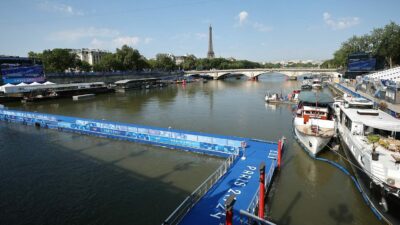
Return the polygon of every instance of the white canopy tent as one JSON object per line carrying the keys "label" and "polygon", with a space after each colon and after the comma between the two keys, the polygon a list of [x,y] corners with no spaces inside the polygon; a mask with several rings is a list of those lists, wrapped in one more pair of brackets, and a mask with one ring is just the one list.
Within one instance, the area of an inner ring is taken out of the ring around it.
{"label": "white canopy tent", "polygon": [[0,86],[0,91],[3,92],[6,90],[3,88],[8,87],[15,86],[15,85],[8,83],[7,84]]}
{"label": "white canopy tent", "polygon": [[16,85],[17,86],[26,86],[29,85],[23,82]]}
{"label": "white canopy tent", "polygon": [[34,82],[30,84],[28,85],[41,85],[43,84],[36,82]]}
{"label": "white canopy tent", "polygon": [[48,81],[44,82],[46,83],[42,83],[45,85],[51,85],[55,84],[55,83]]}

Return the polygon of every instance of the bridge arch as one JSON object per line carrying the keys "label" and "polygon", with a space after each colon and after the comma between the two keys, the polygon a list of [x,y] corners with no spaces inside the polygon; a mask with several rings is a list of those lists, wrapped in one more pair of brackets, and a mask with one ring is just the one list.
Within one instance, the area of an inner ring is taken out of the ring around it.
{"label": "bridge arch", "polygon": [[215,79],[220,79],[225,77],[229,74],[242,74],[250,79],[257,79],[261,74],[274,72],[279,73],[285,75],[289,77],[295,77],[300,76],[306,74],[322,74],[329,75],[333,77],[338,77],[339,74],[336,69],[331,69],[309,68],[279,68],[271,69],[261,68],[259,69],[239,69],[217,70],[195,71],[188,71],[184,73],[189,74],[206,74],[211,76]]}

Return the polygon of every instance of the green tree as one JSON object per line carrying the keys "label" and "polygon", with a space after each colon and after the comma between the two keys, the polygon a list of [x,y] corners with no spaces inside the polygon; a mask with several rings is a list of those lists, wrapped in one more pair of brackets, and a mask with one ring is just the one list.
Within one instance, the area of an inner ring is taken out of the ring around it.
{"label": "green tree", "polygon": [[182,64],[182,68],[185,70],[191,70],[195,69],[196,63],[197,58],[193,55],[188,55],[190,56],[187,56]]}
{"label": "green tree", "polygon": [[176,67],[174,60],[169,56],[166,54],[157,54],[156,57],[154,68],[159,70],[166,71],[172,71],[177,68]]}
{"label": "green tree", "polygon": [[133,48],[126,45],[123,45],[120,50],[117,47],[115,57],[121,67],[120,70],[137,70],[142,68],[139,68],[139,61],[142,57],[138,50],[134,49]]}
{"label": "green tree", "polygon": [[400,26],[393,22],[392,22],[387,25],[381,30],[373,31],[372,33],[377,36],[375,39],[378,39],[377,43],[377,51],[378,55],[384,56],[387,62],[390,66],[391,67],[395,64],[396,64],[400,63]]}
{"label": "green tree", "polygon": [[[77,68],[76,67],[78,60],[76,54],[72,53],[71,53],[69,49],[55,49],[51,50],[44,50],[40,57],[44,65],[45,71],[48,72],[64,72],[69,69],[73,68]],[[33,56],[33,53],[29,55]]]}
{"label": "green tree", "polygon": [[120,70],[122,66],[121,62],[118,61],[115,54],[109,53],[107,54],[105,54],[101,59],[99,63],[94,66],[94,70],[97,71],[113,71]]}
{"label": "green tree", "polygon": [[344,67],[346,64],[347,58],[349,54],[360,52],[366,52],[379,59],[384,58],[387,64],[391,67],[396,64],[400,64],[400,26],[393,22],[391,22],[383,28],[377,28],[372,31],[368,34],[361,36],[354,36],[342,43],[341,47],[336,51],[335,50],[333,61],[330,60],[322,66],[331,66],[335,65],[339,67]]}
{"label": "green tree", "polygon": [[88,62],[84,61],[78,60],[76,66],[79,71],[90,72],[92,69],[92,67]]}

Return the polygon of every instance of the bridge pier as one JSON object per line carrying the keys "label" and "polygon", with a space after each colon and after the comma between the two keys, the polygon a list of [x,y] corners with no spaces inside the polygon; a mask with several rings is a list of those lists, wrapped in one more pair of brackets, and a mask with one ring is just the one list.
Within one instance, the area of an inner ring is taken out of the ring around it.
{"label": "bridge pier", "polygon": [[247,80],[254,81],[258,81],[258,76],[254,76],[250,78]]}

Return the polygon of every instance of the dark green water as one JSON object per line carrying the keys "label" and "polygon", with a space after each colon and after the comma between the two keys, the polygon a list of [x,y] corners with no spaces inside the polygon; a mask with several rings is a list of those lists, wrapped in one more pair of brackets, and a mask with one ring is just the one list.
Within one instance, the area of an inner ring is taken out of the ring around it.
{"label": "dark green water", "polygon": [[[176,206],[220,165],[221,159],[127,142],[104,139],[10,124],[0,123],[0,224],[160,224]],[[335,168],[322,162],[312,160],[292,138],[292,107],[287,105],[271,106],[265,104],[263,99],[266,91],[288,93],[301,84],[294,81],[285,81],[284,77],[277,75],[266,75],[257,82],[240,80],[222,81],[211,81],[205,84],[192,82],[184,87],[179,85],[166,88],[101,95],[92,100],[76,102],[68,99],[32,104],[11,104],[7,107],[41,112],[125,122],[228,135],[241,136],[276,141],[282,136],[287,137],[288,148],[284,154],[283,167],[276,180],[270,201],[269,217],[278,223],[299,225],[322,224],[332,225],[343,224],[379,224],[348,177]],[[322,156],[336,160],[335,156],[328,152]]]}

